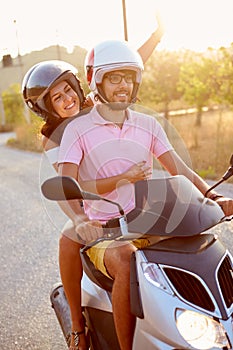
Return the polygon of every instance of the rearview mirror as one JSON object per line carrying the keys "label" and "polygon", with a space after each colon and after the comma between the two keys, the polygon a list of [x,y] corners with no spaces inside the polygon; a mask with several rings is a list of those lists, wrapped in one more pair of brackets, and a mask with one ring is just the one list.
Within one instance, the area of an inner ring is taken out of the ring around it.
{"label": "rearview mirror", "polygon": [[83,196],[82,191],[78,183],[74,178],[66,176],[57,176],[52,178],[48,179],[42,184],[41,189],[43,194],[47,199],[59,201],[62,200],[66,200],[83,199]]}
{"label": "rearview mirror", "polygon": [[42,194],[48,199],[56,201],[81,199],[86,200],[103,200],[117,206],[121,215],[124,215],[124,211],[121,206],[121,205],[116,202],[110,200],[93,193],[87,192],[82,190],[78,182],[74,178],[67,176],[57,176],[46,180],[41,186]]}

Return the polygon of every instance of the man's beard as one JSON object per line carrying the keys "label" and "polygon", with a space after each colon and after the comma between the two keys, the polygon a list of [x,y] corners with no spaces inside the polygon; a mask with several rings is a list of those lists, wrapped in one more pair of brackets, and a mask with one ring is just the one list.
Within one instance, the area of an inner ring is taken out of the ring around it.
{"label": "man's beard", "polygon": [[109,108],[116,111],[125,110],[133,103],[130,102],[108,102],[107,104]]}

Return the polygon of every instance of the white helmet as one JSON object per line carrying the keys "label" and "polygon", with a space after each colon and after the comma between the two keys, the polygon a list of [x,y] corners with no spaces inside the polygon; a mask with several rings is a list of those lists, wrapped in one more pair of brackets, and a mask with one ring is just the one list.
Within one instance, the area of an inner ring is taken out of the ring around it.
{"label": "white helmet", "polygon": [[102,101],[106,102],[106,98],[103,94],[100,85],[102,81],[104,74],[116,70],[127,69],[132,70],[136,72],[136,79],[131,99],[131,102],[136,102],[137,92],[142,79],[143,63],[141,57],[138,52],[132,49],[126,41],[108,40],[110,41],[105,41],[97,45],[93,48],[87,53],[85,61],[85,65],[86,77],[90,88],[100,99]]}

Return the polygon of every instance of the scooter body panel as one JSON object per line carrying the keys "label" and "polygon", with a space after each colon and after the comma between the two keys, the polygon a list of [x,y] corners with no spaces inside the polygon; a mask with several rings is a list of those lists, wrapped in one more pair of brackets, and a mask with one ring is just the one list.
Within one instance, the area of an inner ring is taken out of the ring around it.
{"label": "scooter body panel", "polygon": [[[164,242],[162,248],[155,246],[143,251],[146,261],[158,264],[165,276],[169,280],[176,295],[181,298],[185,299],[188,304],[195,305],[200,311],[205,312],[214,317],[227,319],[233,310],[233,296],[232,298],[233,286],[232,276],[228,269],[228,265],[232,265],[232,257],[219,240],[214,236],[209,234],[205,234],[197,237],[183,239],[184,251],[177,251],[176,245],[178,244],[177,239],[170,239]],[[204,295],[201,301],[194,298],[195,288],[199,288],[199,290]],[[184,293],[185,286],[182,287],[181,282],[177,283],[175,279],[180,278],[184,284],[192,281],[192,285],[190,285],[190,292],[187,287]],[[199,241],[200,247],[199,251],[192,250],[192,245],[196,246]],[[225,283],[230,284],[226,287],[221,279],[221,274],[224,274]],[[222,292],[225,292],[225,299],[223,296]],[[188,243],[185,245],[185,240]]]}
{"label": "scooter body panel", "polygon": [[[137,318],[134,340],[133,350],[146,349],[195,349],[184,341],[176,326],[176,311],[180,309],[192,311],[201,313],[206,316],[217,319],[223,325],[232,349],[233,343],[232,339],[233,335],[233,309],[232,311],[233,302],[228,309],[222,299],[221,308],[220,310],[214,296],[212,294],[212,289],[207,288],[208,278],[204,272],[205,282],[202,287],[207,289],[214,306],[213,312],[200,308],[181,297],[173,287],[168,278],[167,280],[168,284],[171,288],[169,293],[157,287],[147,280],[144,275],[142,265],[148,261],[143,251],[138,249],[135,253],[135,262],[137,269],[139,292],[144,318],[142,319]],[[215,271],[218,271],[218,264],[227,256],[231,262],[232,267],[232,256],[224,249],[220,242],[216,240],[211,244],[219,244],[220,257],[215,255]],[[163,264],[159,264],[160,261],[158,251],[152,249],[150,252],[151,261],[157,263],[162,270],[165,266],[165,259],[163,255]],[[182,268],[185,270],[191,264],[187,259],[187,267],[183,261]],[[212,248],[210,244],[206,249],[204,254],[208,256],[209,252],[207,250]],[[169,268],[176,267],[175,261],[173,261],[173,266],[170,264]],[[216,280],[216,286],[219,286],[216,272],[215,276]],[[208,279],[213,280],[213,276],[211,274]],[[209,261],[203,256],[203,261]],[[170,259],[166,263],[172,264]],[[209,267],[203,266],[203,269],[207,268],[207,272]],[[224,313],[221,309],[225,306]],[[223,314],[226,319],[221,319]],[[213,348],[211,349],[216,350],[220,347]],[[223,296],[220,292],[220,298]],[[198,255],[195,254],[196,260]],[[198,260],[197,264],[201,263]],[[195,266],[193,270],[195,271]]]}
{"label": "scooter body panel", "polygon": [[81,287],[82,287],[82,306],[84,307],[88,307],[98,309],[107,312],[112,312],[112,306],[109,293],[92,282],[86,274],[84,271],[83,275]]}

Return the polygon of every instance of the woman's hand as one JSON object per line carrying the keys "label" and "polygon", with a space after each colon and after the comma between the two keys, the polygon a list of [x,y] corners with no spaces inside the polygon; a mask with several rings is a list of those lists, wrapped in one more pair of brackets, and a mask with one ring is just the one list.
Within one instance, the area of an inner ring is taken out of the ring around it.
{"label": "woman's hand", "polygon": [[155,32],[154,31],[154,35],[156,35],[159,41],[160,41],[163,36],[165,32],[165,27],[159,12],[157,12],[156,15],[156,19],[158,26]]}

